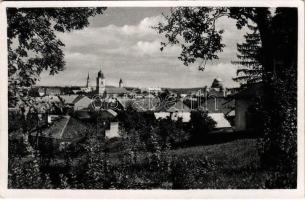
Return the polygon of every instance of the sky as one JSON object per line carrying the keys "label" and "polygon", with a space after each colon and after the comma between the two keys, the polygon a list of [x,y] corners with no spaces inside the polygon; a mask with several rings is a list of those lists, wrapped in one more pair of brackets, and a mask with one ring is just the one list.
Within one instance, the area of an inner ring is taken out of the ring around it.
{"label": "sky", "polygon": [[235,87],[239,85],[231,79],[236,76],[237,67],[230,62],[236,59],[236,44],[244,41],[243,36],[246,30],[236,30],[235,21],[227,18],[222,18],[217,22],[216,27],[225,30],[223,37],[223,41],[226,46],[219,55],[219,59],[212,62],[208,62],[204,71],[198,71],[198,64],[188,66],[184,66],[182,62],[178,60],[181,50],[179,46],[173,46],[167,47],[164,51],[160,52],[160,41],[166,41],[164,37],[151,28],[163,20],[161,13],[167,14],[170,8],[108,8],[103,15],[100,15],[90,18],[90,25],[82,30],[78,30],[66,33],[56,33],[65,45],[64,49],[66,66],[64,71],[60,72],[54,76],[50,76],[47,72],[42,73],[38,85],[55,86],[84,86],[89,72],[91,86],[95,86],[95,79],[100,68],[101,67],[106,79],[106,85],[118,86],[119,80],[121,77],[125,86],[136,87],[164,87],[175,88],[202,87],[211,84],[214,78],[218,78],[222,79],[226,87]]}

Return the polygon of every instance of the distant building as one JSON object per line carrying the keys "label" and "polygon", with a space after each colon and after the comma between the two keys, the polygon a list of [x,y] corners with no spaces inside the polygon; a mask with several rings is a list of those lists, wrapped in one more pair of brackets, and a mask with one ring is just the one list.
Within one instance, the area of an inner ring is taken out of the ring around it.
{"label": "distant building", "polygon": [[72,103],[74,107],[74,111],[86,109],[88,109],[90,105],[92,102],[92,100],[86,96],[82,95],[80,95],[74,99]]}
{"label": "distant building", "polygon": [[86,83],[85,86],[81,87],[80,86],[80,90],[73,91],[73,93],[77,94],[78,93],[91,93],[93,90],[93,86],[92,86],[89,74],[89,71],[86,79]]}
{"label": "distant building", "polygon": [[123,88],[124,86],[122,79],[120,79],[119,84],[119,88]]}
{"label": "distant building", "polygon": [[227,88],[224,87],[223,82],[220,78],[215,78],[212,83],[211,86],[207,86],[199,89],[197,91],[193,91],[190,95],[183,97],[183,99],[188,106],[193,110],[199,110],[206,111],[209,113],[224,113],[226,116],[233,108],[234,110],[234,101],[228,100],[227,95]]}
{"label": "distant building", "polygon": [[76,95],[74,94],[72,95],[60,95],[59,97],[63,104],[67,106],[74,106],[73,101],[74,103],[74,100],[80,95]]}
{"label": "distant building", "polygon": [[106,90],[106,81],[103,73],[101,69],[100,70],[98,73],[98,75],[96,79],[96,93],[99,95],[103,96],[105,94]]}
{"label": "distant building", "polygon": [[215,129],[223,129],[232,128],[231,124],[230,123],[226,118],[224,114],[225,113],[208,113],[208,116],[214,120],[216,122]]}
{"label": "distant building", "polygon": [[96,94],[97,94],[102,97],[106,98],[110,98],[115,97],[122,96],[129,93],[124,87],[123,85],[123,81],[121,78],[119,81],[119,87],[111,86],[106,85],[106,79],[101,69],[100,70],[96,79]]}
{"label": "distant building", "polygon": [[89,72],[88,73],[86,84],[86,88],[91,91],[92,89],[92,87],[90,79]]}
{"label": "distant building", "polygon": [[[164,119],[169,118],[174,121],[176,121],[180,118],[181,118],[183,123],[189,123],[191,119],[191,112],[187,111],[177,111],[175,112],[155,112],[154,115],[156,119]],[[208,113],[208,116],[212,118],[216,123],[215,128],[215,130],[232,128],[231,127],[231,125],[224,115],[223,113]]]}
{"label": "distant building", "polygon": [[88,110],[92,101],[93,100],[84,95],[62,95],[58,97],[60,98],[60,99],[65,108],[66,111],[70,112],[84,110]]}
{"label": "distant building", "polygon": [[123,96],[129,93],[125,88],[121,87],[114,87],[106,86],[105,91],[105,96],[108,98],[116,97],[121,96]]}
{"label": "distant building", "polygon": [[45,88],[38,88],[39,97],[40,96],[45,96],[46,93]]}
{"label": "distant building", "polygon": [[59,95],[63,92],[61,92],[61,87],[55,86],[35,86],[32,88],[37,88],[39,96],[55,95]]}
{"label": "distant building", "polygon": [[162,89],[159,87],[150,87],[149,86],[148,91],[152,92],[156,92],[157,93],[162,92]]}
{"label": "distant building", "polygon": [[46,96],[40,97],[35,97],[36,102],[45,103],[54,103],[52,102],[56,103],[60,103],[61,102],[59,97],[54,95],[50,95]]}
{"label": "distant building", "polygon": [[169,105],[169,107],[166,111],[171,113],[176,112],[190,112],[191,110],[190,108],[181,101],[178,101],[176,102],[171,105]]}
{"label": "distant building", "polygon": [[162,92],[162,89],[159,87],[144,87],[146,88],[141,88],[141,93],[147,92],[148,93],[155,93],[156,94]]}

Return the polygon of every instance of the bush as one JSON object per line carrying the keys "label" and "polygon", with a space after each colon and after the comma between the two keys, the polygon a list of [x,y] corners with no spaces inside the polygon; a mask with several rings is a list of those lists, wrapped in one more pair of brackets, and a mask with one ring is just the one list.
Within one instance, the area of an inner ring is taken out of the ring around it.
{"label": "bush", "polygon": [[211,118],[206,113],[198,111],[192,111],[191,114],[191,119],[189,124],[190,128],[191,136],[191,142],[194,144],[200,144],[206,137],[209,132],[214,128],[215,128],[216,122]]}

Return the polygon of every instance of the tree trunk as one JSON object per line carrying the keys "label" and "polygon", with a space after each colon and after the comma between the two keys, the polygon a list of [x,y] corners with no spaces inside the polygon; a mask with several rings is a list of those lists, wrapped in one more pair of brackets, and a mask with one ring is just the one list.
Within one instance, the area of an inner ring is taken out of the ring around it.
{"label": "tree trunk", "polygon": [[262,67],[263,71],[262,75],[263,87],[263,96],[262,103],[264,127],[264,144],[263,148],[264,154],[262,158],[263,164],[264,165],[272,168],[278,166],[278,159],[275,155],[276,153],[281,154],[278,150],[278,146],[276,138],[278,133],[276,133],[277,124],[277,113],[275,89],[276,68],[274,60],[274,45],[272,31],[270,16],[267,8],[257,8],[257,24],[260,34],[261,38],[262,50]]}

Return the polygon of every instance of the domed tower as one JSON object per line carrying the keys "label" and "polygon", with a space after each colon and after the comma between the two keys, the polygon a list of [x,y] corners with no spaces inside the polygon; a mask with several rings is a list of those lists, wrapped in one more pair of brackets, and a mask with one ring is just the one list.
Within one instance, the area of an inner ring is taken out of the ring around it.
{"label": "domed tower", "polygon": [[105,95],[104,94],[106,90],[106,84],[104,75],[100,66],[100,72],[99,70],[98,75],[96,81],[96,86],[97,94],[101,95]]}
{"label": "domed tower", "polygon": [[211,86],[211,88],[222,90],[223,90],[223,83],[222,79],[218,78],[215,78]]}

